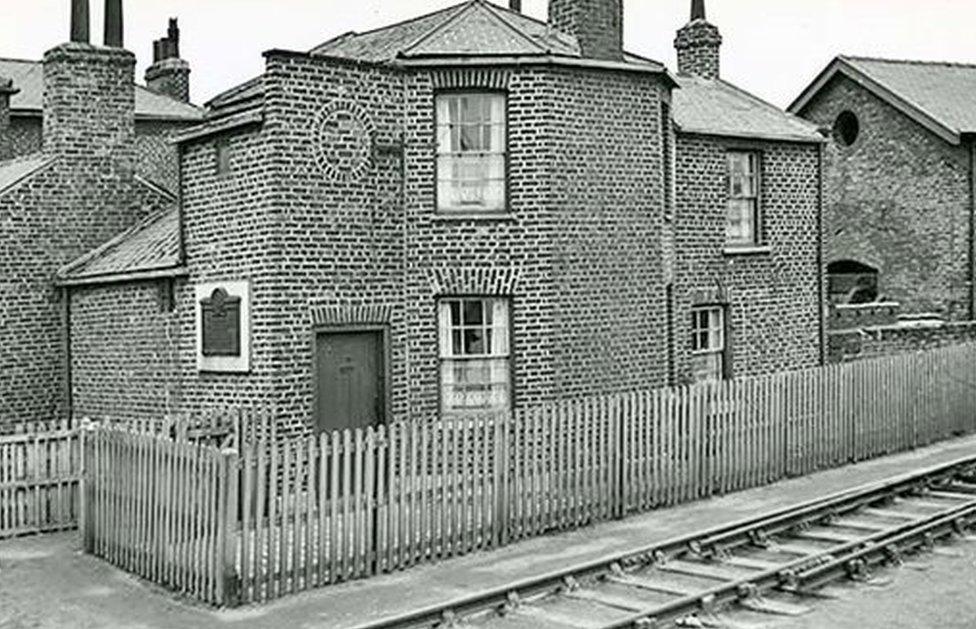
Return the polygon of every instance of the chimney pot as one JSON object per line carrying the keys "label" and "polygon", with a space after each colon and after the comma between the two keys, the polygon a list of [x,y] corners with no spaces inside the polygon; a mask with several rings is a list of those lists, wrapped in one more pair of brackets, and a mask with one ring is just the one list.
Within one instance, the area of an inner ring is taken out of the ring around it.
{"label": "chimney pot", "polygon": [[693,0],[691,10],[691,22],[699,19],[703,20],[707,19],[706,15],[705,0]]}
{"label": "chimney pot", "polygon": [[722,39],[719,29],[705,20],[705,0],[692,0],[691,21],[678,31],[675,43],[677,54],[679,74],[698,77],[706,79],[720,79],[721,51]]}
{"label": "chimney pot", "polygon": [[105,25],[104,42],[107,47],[124,48],[124,29],[122,0],[106,0],[105,5]]}
{"label": "chimney pot", "polygon": [[517,12],[522,12],[522,0],[510,0],[510,10]]}
{"label": "chimney pot", "polygon": [[89,0],[72,0],[71,13],[70,41],[78,43],[90,43],[90,23]]}

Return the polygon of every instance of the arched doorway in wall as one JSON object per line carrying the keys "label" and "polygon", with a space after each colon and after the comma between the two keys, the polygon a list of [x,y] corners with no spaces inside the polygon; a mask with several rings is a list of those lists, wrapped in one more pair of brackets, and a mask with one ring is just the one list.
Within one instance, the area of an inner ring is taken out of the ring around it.
{"label": "arched doorway in wall", "polygon": [[878,300],[880,294],[879,289],[879,270],[871,266],[854,260],[841,260],[830,263],[827,268],[828,280],[828,295],[831,304],[856,304],[871,303]]}

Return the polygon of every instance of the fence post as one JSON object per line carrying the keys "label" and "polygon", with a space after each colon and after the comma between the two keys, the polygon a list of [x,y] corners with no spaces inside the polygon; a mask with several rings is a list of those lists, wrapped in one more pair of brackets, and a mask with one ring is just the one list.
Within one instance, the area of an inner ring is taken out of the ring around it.
{"label": "fence post", "polygon": [[495,429],[495,440],[496,446],[494,450],[495,464],[494,487],[496,506],[495,521],[495,528],[496,546],[506,546],[509,541],[508,525],[509,521],[509,508],[508,471],[510,467],[509,456],[509,434],[510,414],[506,413],[496,414]]}
{"label": "fence post", "polygon": [[78,521],[84,552],[88,554],[92,554],[93,546],[91,532],[89,494],[89,471],[90,465],[88,451],[90,436],[94,431],[93,425],[89,422],[85,421],[78,430],[79,447],[80,451],[79,461],[80,465],[79,476],[79,506]]}
{"label": "fence post", "polygon": [[219,603],[226,607],[235,607],[239,605],[237,558],[238,490],[239,456],[237,451],[229,449],[220,453],[218,504],[217,555],[217,596]]}

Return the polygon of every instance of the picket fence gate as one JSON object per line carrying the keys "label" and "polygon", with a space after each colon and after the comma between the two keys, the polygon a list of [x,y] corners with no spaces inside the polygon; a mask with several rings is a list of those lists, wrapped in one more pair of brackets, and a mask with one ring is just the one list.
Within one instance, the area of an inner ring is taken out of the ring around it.
{"label": "picket fence gate", "polygon": [[79,434],[66,422],[44,422],[28,424],[18,424],[6,427],[0,435],[0,539],[16,536],[69,529],[76,527],[78,510],[78,491],[81,475]]}
{"label": "picket fence gate", "polygon": [[100,429],[86,439],[85,456],[94,458],[86,479],[85,539],[93,552],[145,577],[214,604],[230,605],[274,599],[291,593],[503,545],[521,539],[759,485],[915,447],[976,430],[976,344],[934,351],[713,384],[611,395],[547,405],[504,416],[464,416],[429,422],[410,422],[296,438],[280,438],[271,430],[252,431],[234,451]]}

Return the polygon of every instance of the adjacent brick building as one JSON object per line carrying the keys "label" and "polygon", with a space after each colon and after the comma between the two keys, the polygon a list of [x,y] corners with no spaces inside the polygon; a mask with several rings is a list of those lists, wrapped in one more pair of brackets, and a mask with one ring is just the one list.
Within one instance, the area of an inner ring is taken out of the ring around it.
{"label": "adjacent brick building", "polygon": [[738,377],[820,365],[822,341],[820,234],[821,199],[820,162],[823,139],[815,127],[722,80],[720,68],[722,38],[718,28],[707,21],[703,2],[695,2],[691,22],[677,33],[679,89],[674,92],[674,116],[676,127],[675,203],[673,213],[674,268],[670,292],[674,346],[672,359],[673,379],[680,383],[717,376]]}
{"label": "adjacent brick building", "polygon": [[[0,81],[0,145],[8,159],[0,163],[0,422],[49,419],[70,413],[67,324],[71,311],[66,297],[54,284],[59,268],[141,220],[176,203],[176,195],[139,173],[139,168],[155,161],[144,157],[137,129],[141,102],[151,112],[164,98],[154,94],[141,100],[134,85],[135,56],[119,48],[94,46],[84,41],[74,41],[49,50],[41,64],[1,63],[0,73],[16,65],[12,80]],[[200,117],[197,109],[165,98],[176,117],[167,124],[186,126]],[[173,163],[171,147],[164,160]],[[147,174],[161,171],[148,167]]]}
{"label": "adjacent brick building", "polygon": [[[723,376],[811,365],[819,361],[818,138],[812,127],[714,78],[672,77],[662,65],[623,51],[621,0],[552,0],[548,25],[482,0],[475,0],[369,33],[343,35],[307,52],[269,51],[264,74],[209,102],[207,122],[180,135],[182,196],[178,213],[159,213],[63,270],[60,282],[71,287],[72,399],[76,414],[148,414],[159,408],[189,411],[228,406],[269,406],[295,429],[330,428],[461,411],[524,407],[551,400],[658,386],[692,379],[694,306],[722,307],[732,352],[723,355]],[[744,145],[760,153],[762,237],[749,251],[726,252],[729,148]],[[715,107],[739,112],[699,128],[695,121]]]}
{"label": "adjacent brick building", "polygon": [[974,319],[974,246],[974,216],[974,133],[976,129],[976,66],[840,56],[834,60],[792,105],[790,110],[822,127],[830,138],[825,151],[825,189],[826,261],[831,272],[831,300],[837,303],[869,303],[876,300],[898,302],[905,313],[930,313],[951,323]]}

